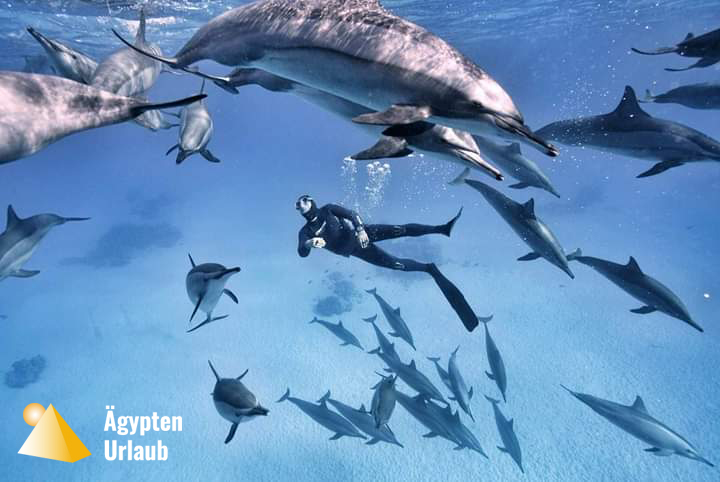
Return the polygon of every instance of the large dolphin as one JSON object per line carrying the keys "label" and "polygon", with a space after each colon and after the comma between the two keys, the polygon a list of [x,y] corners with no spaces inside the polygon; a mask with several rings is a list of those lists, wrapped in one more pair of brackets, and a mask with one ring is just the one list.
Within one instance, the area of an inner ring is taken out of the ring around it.
{"label": "large dolphin", "polygon": [[397,397],[395,386],[397,378],[396,376],[386,376],[379,374],[382,378],[373,388],[374,392],[371,404],[371,408],[370,412],[377,428],[387,425],[394,411]]}
{"label": "large dolphin", "polygon": [[10,277],[26,278],[37,275],[40,271],[34,270],[26,270],[22,268],[35,251],[42,240],[53,227],[72,221],[82,221],[90,218],[64,217],[53,214],[40,214],[21,219],[10,204],[7,209],[6,229],[0,236],[0,280]]}
{"label": "large dolphin", "polygon": [[120,96],[60,77],[44,75],[0,71],[0,160],[0,164],[14,161],[32,154],[65,136],[85,130],[128,121],[148,111],[181,106],[195,101],[205,96],[195,96],[177,101],[161,104],[152,104],[143,100]]}
{"label": "large dolphin", "polygon": [[387,424],[377,426],[373,417],[366,409],[363,403],[358,410],[337,400],[331,399],[329,390],[323,398],[339,412],[344,417],[359,429],[370,437],[370,440],[365,443],[368,445],[373,445],[381,441],[404,448]]}
{"label": "large dolphin", "polygon": [[634,90],[627,85],[621,102],[614,111],[607,114],[560,121],[549,124],[538,131],[542,135],[566,145],[590,147],[599,150],[658,162],[650,169],[636,177],[645,177],[655,175],[690,162],[711,161],[720,161],[720,142],[713,139],[694,129],[679,123],[652,117],[640,108]]}
{"label": "large dolphin", "polygon": [[42,34],[32,27],[27,27],[27,31],[38,41],[43,48],[59,74],[64,77],[85,84],[89,84],[94,73],[97,68],[98,63],[87,55],[56,40],[50,39]]}
{"label": "large dolphin", "polygon": [[336,440],[344,436],[364,439],[368,438],[357,430],[354,425],[342,416],[334,412],[327,407],[327,403],[329,396],[323,397],[319,400],[317,405],[307,401],[290,396],[290,389],[288,388],[283,396],[277,402],[289,401],[295,405],[302,411],[316,422],[335,434],[329,440]]}
{"label": "large dolphin", "polygon": [[365,350],[355,335],[346,328],[345,328],[341,320],[336,324],[327,321],[321,320],[315,317],[308,323],[312,324],[317,323],[325,327],[329,331],[343,342],[341,346],[353,345],[363,350]]}
{"label": "large dolphin", "polygon": [[[176,159],[176,165],[182,162],[188,157],[197,153],[201,154],[204,158],[210,162],[217,163],[221,162],[210,151],[207,146],[212,137],[214,127],[215,126],[203,99],[186,106],[181,110],[180,118],[179,141],[166,152],[166,156],[177,149],[178,153]],[[204,94],[204,81],[199,94]]]}
{"label": "large dolphin", "polygon": [[657,456],[669,456],[674,454],[704,463],[714,468],[712,463],[700,456],[695,448],[679,434],[650,415],[641,397],[638,395],[632,405],[624,405],[587,394],[575,392],[563,386],[563,388],[598,414],[616,426],[651,446],[643,450]]}
{"label": "large dolphin", "polygon": [[[525,142],[553,157],[558,152],[555,148],[534,134],[525,124],[522,116],[505,90],[484,71],[446,42],[421,27],[388,12],[375,0],[314,0],[299,2],[291,0],[269,0],[255,2],[232,9],[215,18],[199,29],[174,57],[166,58],[147,52],[153,57],[175,68],[184,69],[201,60],[210,59],[228,66],[258,68],[349,100],[378,112],[356,117],[357,122],[383,125],[406,124],[425,120],[479,134],[493,134]],[[143,51],[123,39],[115,32],[128,46]]]}
{"label": "large dolphin", "polygon": [[221,378],[209,360],[208,362],[211,369],[216,378],[216,383],[212,395],[215,406],[219,414],[224,418],[232,423],[230,430],[225,440],[226,445],[232,440],[239,424],[249,421],[259,416],[266,416],[269,412],[269,410],[261,406],[257,400],[256,396],[245,387],[241,380],[248,373],[247,369],[243,374],[236,378]]}
{"label": "large dolphin", "polygon": [[[380,136],[376,144],[352,156],[356,160],[368,160],[406,156],[415,151],[431,157],[479,170],[498,180],[503,180],[502,172],[481,156],[471,135],[465,132],[428,122],[418,122],[405,126],[398,126],[388,129],[368,124],[354,124],[366,128],[372,136]],[[238,94],[237,86],[254,84],[273,92],[284,92],[291,93],[345,120],[349,121],[358,116],[372,112],[372,110],[343,98],[258,69],[248,68],[240,68],[233,71],[229,77],[229,84],[217,82],[221,87]]]}
{"label": "large dolphin", "polygon": [[496,446],[500,451],[511,456],[520,469],[523,474],[524,470],[522,464],[522,454],[518,440],[514,430],[514,419],[506,419],[499,407],[500,401],[486,396],[485,398],[492,404],[497,428],[503,444],[503,446]]}
{"label": "large dolphin", "polygon": [[438,436],[446,439],[460,447],[462,443],[458,438],[455,432],[451,430],[442,414],[443,408],[428,399],[421,394],[413,397],[398,391],[397,396],[398,403],[423,425],[431,431],[422,436],[429,439]]}
{"label": "large dolphin", "polygon": [[672,47],[665,47],[657,49],[653,51],[645,51],[634,48],[631,49],[637,53],[645,55],[659,55],[671,53],[676,53],[684,57],[695,58],[700,58],[697,62],[688,67],[679,69],[673,68],[666,68],[665,71],[677,72],[691,69],[711,66],[720,61],[720,28],[695,37],[693,33],[688,33],[684,40]]}
{"label": "large dolphin", "polygon": [[532,198],[524,204],[520,204],[484,183],[475,180],[467,179],[465,183],[480,192],[487,201],[501,216],[512,229],[533,251],[517,259],[521,261],[525,261],[537,259],[541,257],[562,270],[569,276],[574,279],[574,275],[568,265],[568,257],[554,234],[544,222],[536,216],[534,206],[534,199]]}
{"label": "large dolphin", "polygon": [[194,305],[194,309],[190,318],[190,323],[198,310],[204,311],[207,315],[205,320],[187,331],[189,333],[209,323],[226,318],[228,315],[213,317],[212,313],[223,294],[227,295],[233,302],[238,303],[238,297],[232,292],[224,287],[231,276],[241,271],[240,267],[228,268],[218,263],[205,263],[196,265],[191,255],[188,254],[192,267],[186,277],[186,289],[189,298]]}
{"label": "large dolphin", "polygon": [[400,308],[392,308],[387,301],[377,294],[377,288],[365,291],[372,295],[379,305],[388,323],[393,331],[388,334],[391,336],[400,338],[406,341],[415,351],[415,347],[413,338],[409,328],[400,313]]}
{"label": "large dolphin", "polygon": [[690,108],[699,109],[720,109],[720,82],[708,82],[681,86],[670,90],[662,94],[654,95],[647,89],[645,99],[639,102],[654,103],[671,103],[680,104]]}
{"label": "large dolphin", "polygon": [[379,351],[381,351],[387,355],[391,359],[399,360],[399,356],[396,351],[393,344],[391,343],[378,327],[376,323],[377,315],[375,315],[369,318],[364,318],[363,321],[371,323],[374,329],[379,345],[377,349],[369,352],[369,353],[373,354]]}
{"label": "large dolphin", "polygon": [[487,326],[493,317],[490,316],[486,318],[478,318],[483,322],[485,329],[486,353],[490,370],[486,372],[487,377],[495,382],[503,397],[503,401],[507,402],[506,398],[507,380],[504,362],[496,344],[491,336]]}
{"label": "large dolphin", "polygon": [[683,302],[670,289],[660,282],[642,271],[634,257],[630,257],[627,264],[621,264],[594,257],[585,256],[578,250],[577,254],[572,259],[592,268],[629,294],[644,304],[640,308],[629,310],[638,314],[646,314],[659,311],[679,320],[683,321],[702,333],[704,329],[693,320]]}

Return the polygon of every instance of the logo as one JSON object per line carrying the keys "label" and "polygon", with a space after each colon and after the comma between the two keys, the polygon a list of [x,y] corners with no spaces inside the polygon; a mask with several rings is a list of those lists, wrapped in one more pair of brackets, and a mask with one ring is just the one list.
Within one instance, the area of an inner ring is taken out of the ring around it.
{"label": "logo", "polygon": [[21,448],[18,453],[31,456],[56,460],[73,463],[91,455],[89,451],[57,411],[51,403],[47,409],[37,403],[31,403],[24,408],[23,417],[28,425],[35,427]]}

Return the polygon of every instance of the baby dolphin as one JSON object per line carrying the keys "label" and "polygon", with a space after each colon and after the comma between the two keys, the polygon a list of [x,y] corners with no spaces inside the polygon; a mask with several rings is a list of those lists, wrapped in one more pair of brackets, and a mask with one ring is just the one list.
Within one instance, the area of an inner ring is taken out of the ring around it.
{"label": "baby dolphin", "polygon": [[247,370],[237,378],[221,378],[209,360],[208,362],[210,367],[216,378],[216,383],[212,395],[215,406],[219,414],[224,418],[232,423],[230,430],[225,440],[225,445],[233,439],[239,423],[247,422],[259,416],[267,416],[269,410],[261,406],[258,402],[255,395],[247,389],[241,380],[249,372]]}
{"label": "baby dolphin", "polygon": [[87,220],[91,218],[63,217],[53,214],[39,214],[23,219],[19,218],[10,204],[7,209],[6,229],[0,236],[0,280],[10,277],[26,278],[37,275],[39,271],[22,269],[22,267],[32,255],[41,241],[53,227],[63,224],[67,222]]}
{"label": "baby dolphin", "polygon": [[638,175],[639,178],[652,176],[689,162],[720,161],[720,142],[692,128],[676,122],[652,117],[640,108],[634,90],[628,85],[621,101],[614,111],[607,114],[560,121],[549,124],[538,131],[547,137],[567,145],[593,148],[605,152],[609,152],[658,162],[650,169]]}
{"label": "baby dolphin", "polygon": [[500,451],[511,456],[520,469],[523,474],[522,455],[518,440],[514,430],[514,420],[505,418],[498,405],[500,401],[487,396],[485,398],[492,404],[497,428],[504,446],[496,446]]}
{"label": "baby dolphin", "polygon": [[316,422],[335,434],[329,440],[336,440],[344,436],[366,439],[367,437],[358,431],[358,430],[353,424],[343,417],[334,412],[327,407],[327,402],[329,398],[330,394],[328,393],[319,400],[317,405],[307,401],[290,396],[290,389],[288,388],[285,393],[276,403],[279,403],[288,400]]}
{"label": "baby dolphin", "polygon": [[488,330],[487,324],[492,320],[493,316],[490,316],[486,318],[478,318],[484,324],[485,330],[486,352],[490,369],[489,373],[486,370],[486,375],[495,382],[503,397],[503,401],[507,402],[506,397],[507,378],[504,363],[500,353],[495,343]]}
{"label": "baby dolphin", "polygon": [[379,374],[383,378],[373,387],[374,392],[371,404],[371,412],[376,428],[387,425],[392,415],[396,404],[397,394],[395,389],[395,385],[397,378],[396,376],[386,376]]}
{"label": "baby dolphin", "polygon": [[3,102],[0,106],[0,164],[11,162],[29,156],[64,137],[82,131],[127,121],[132,119],[148,111],[181,106],[198,100],[205,96],[195,96],[177,101],[161,104],[152,104],[142,100],[120,96],[60,77],[26,73],[0,71],[0,98]]}
{"label": "baby dolphin", "polygon": [[370,354],[374,354],[381,351],[385,354],[392,359],[399,360],[399,356],[395,350],[394,346],[380,330],[375,322],[377,318],[377,314],[369,318],[364,318],[363,321],[371,323],[373,327],[379,344],[378,348],[369,352]]}
{"label": "baby dolphin", "polygon": [[665,47],[652,51],[644,51],[634,48],[630,49],[634,52],[645,55],[659,55],[671,53],[676,53],[684,57],[695,58],[701,58],[696,63],[682,69],[667,68],[664,70],[674,72],[684,71],[695,68],[709,67],[720,61],[720,28],[696,37],[692,33],[688,33],[684,40],[673,47]]}
{"label": "baby dolphin", "polygon": [[[181,110],[180,119],[179,142],[170,148],[165,154],[168,155],[175,150],[179,149],[176,159],[176,164],[181,164],[188,156],[198,153],[210,162],[217,163],[221,162],[210,151],[207,146],[212,137],[214,126],[213,121],[208,111],[203,98],[197,102],[188,105]],[[204,94],[204,79],[200,90],[200,94]]]}
{"label": "baby dolphin", "polygon": [[574,260],[592,268],[629,294],[643,303],[641,307],[629,311],[639,314],[646,314],[659,311],[684,322],[701,332],[705,331],[691,317],[684,303],[667,287],[657,280],[646,274],[642,271],[634,257],[630,257],[628,263],[624,265],[593,257],[585,256],[578,250]]}
{"label": "baby dolphin", "polygon": [[27,31],[38,41],[55,67],[57,71],[61,76],[80,83],[89,84],[94,73],[98,65],[96,61],[82,53],[56,40],[49,39],[32,27],[27,27]]}
{"label": "baby dolphin", "polygon": [[400,308],[392,308],[381,296],[377,294],[377,289],[366,290],[366,292],[374,296],[382,311],[385,317],[393,331],[388,334],[391,336],[400,338],[406,341],[415,351],[414,341],[410,330],[400,314]]}
{"label": "baby dolphin", "polygon": [[338,338],[344,342],[340,346],[354,345],[364,351],[364,349],[355,335],[344,327],[341,320],[337,325],[327,321],[321,320],[315,317],[309,322],[310,324],[319,323]]}
{"label": "baby dolphin", "polygon": [[697,451],[690,443],[677,433],[650,415],[641,397],[637,396],[633,404],[628,406],[586,394],[575,392],[561,385],[566,390],[575,397],[611,423],[644,442],[648,443],[650,447],[643,450],[657,456],[669,456],[674,454],[704,463],[714,468],[712,463],[699,455]]}
{"label": "baby dolphin", "polygon": [[[507,92],[483,70],[446,42],[423,28],[388,12],[375,0],[338,0],[299,2],[292,0],[255,1],[225,12],[202,26],[174,57],[165,58],[150,52],[146,53],[174,68],[199,73],[188,67],[202,60],[209,59],[228,66],[255,67],[360,104],[374,112],[355,117],[356,122],[380,125],[408,124],[425,120],[478,134],[488,133],[526,142],[550,156],[557,156],[557,150],[530,130]],[[132,45],[114,32],[123,42],[139,51],[145,50]],[[214,80],[228,80],[201,74]]]}
{"label": "baby dolphin", "polygon": [[186,277],[186,288],[188,296],[195,306],[190,319],[191,323],[199,308],[208,315],[204,321],[187,331],[189,333],[196,330],[206,324],[226,318],[228,315],[212,317],[212,313],[216,306],[222,294],[226,294],[233,301],[237,304],[239,299],[233,292],[224,287],[231,276],[241,271],[240,267],[228,268],[218,263],[207,263],[196,265],[191,255],[188,254],[192,267]]}
{"label": "baby dolphin", "polygon": [[704,83],[692,84],[678,87],[661,94],[656,95],[652,95],[650,91],[646,89],[646,95],[645,99],[639,102],[654,103],[669,103],[680,104],[690,108],[699,109],[720,109],[720,82]]}
{"label": "baby dolphin", "polygon": [[402,444],[398,442],[392,430],[385,424],[376,427],[375,421],[372,415],[368,413],[364,405],[361,405],[359,409],[355,409],[339,401],[332,399],[329,390],[323,398],[339,412],[339,413],[371,438],[366,444],[373,445],[381,441],[399,446],[403,448]]}
{"label": "baby dolphin", "polygon": [[481,193],[487,201],[501,216],[512,229],[533,251],[517,259],[521,261],[535,260],[541,257],[562,270],[570,277],[574,279],[574,275],[568,265],[568,258],[556,237],[545,223],[535,215],[533,198],[523,204],[518,203],[482,182],[469,179],[464,182]]}

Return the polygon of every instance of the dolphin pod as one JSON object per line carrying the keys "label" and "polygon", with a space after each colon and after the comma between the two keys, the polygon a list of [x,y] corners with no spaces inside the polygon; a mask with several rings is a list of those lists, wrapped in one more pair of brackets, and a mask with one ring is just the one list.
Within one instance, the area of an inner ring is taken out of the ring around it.
{"label": "dolphin pod", "polygon": [[372,414],[368,413],[364,405],[361,405],[358,410],[337,400],[332,399],[329,390],[323,398],[356,427],[371,438],[365,444],[372,445],[382,441],[403,448],[403,446],[397,439],[395,435],[386,423],[381,425],[377,425]]}
{"label": "dolphin pod", "polygon": [[631,48],[634,52],[645,55],[661,55],[671,53],[675,53],[684,57],[693,58],[700,58],[697,62],[685,68],[666,68],[665,71],[676,72],[684,71],[696,68],[708,67],[713,65],[720,61],[720,28],[698,36],[688,33],[684,40],[672,47],[664,47],[651,51],[646,51],[635,48]]}
{"label": "dolphin pod", "polygon": [[187,254],[192,267],[186,277],[186,289],[189,298],[194,305],[194,309],[189,319],[190,323],[199,309],[205,312],[207,316],[205,320],[187,331],[189,333],[209,323],[227,318],[228,315],[213,317],[212,313],[223,294],[227,295],[234,303],[238,303],[237,296],[225,286],[230,277],[242,270],[238,267],[228,268],[218,263],[207,263],[196,265],[191,255]]}
{"label": "dolphin pod", "polygon": [[288,388],[285,393],[276,403],[288,401],[295,405],[302,411],[316,422],[335,434],[329,440],[336,440],[344,436],[351,437],[355,437],[363,439],[367,439],[351,422],[328,408],[327,403],[330,397],[329,392],[319,400],[317,404],[290,396],[290,389]]}

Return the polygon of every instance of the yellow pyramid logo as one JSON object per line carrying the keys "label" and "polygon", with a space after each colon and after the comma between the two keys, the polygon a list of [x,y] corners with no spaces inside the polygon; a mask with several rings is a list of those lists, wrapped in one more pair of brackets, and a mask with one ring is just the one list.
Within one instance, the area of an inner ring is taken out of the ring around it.
{"label": "yellow pyramid logo", "polygon": [[92,455],[89,451],[51,404],[45,411],[40,404],[30,404],[25,408],[24,417],[27,423],[36,426],[21,448],[18,453],[26,455],[68,462],[73,462]]}

